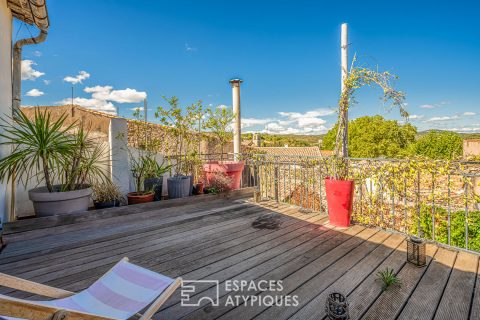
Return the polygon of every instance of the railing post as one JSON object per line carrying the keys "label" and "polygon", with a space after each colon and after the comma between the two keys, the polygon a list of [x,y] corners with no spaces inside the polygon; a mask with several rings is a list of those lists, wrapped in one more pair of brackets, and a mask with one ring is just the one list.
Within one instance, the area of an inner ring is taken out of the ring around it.
{"label": "railing post", "polygon": [[277,204],[279,203],[279,172],[277,164],[274,164],[274,197]]}

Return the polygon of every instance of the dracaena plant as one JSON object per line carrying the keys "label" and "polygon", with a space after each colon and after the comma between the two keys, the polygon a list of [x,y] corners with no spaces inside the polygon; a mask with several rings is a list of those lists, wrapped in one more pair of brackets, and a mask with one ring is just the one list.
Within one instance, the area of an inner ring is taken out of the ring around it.
{"label": "dracaena plant", "polygon": [[[15,112],[14,116],[2,119],[0,136],[3,140],[0,144],[11,148],[11,153],[0,160],[0,181],[7,181],[18,180],[26,187],[29,181],[36,180],[37,184],[45,183],[48,192],[63,191],[70,191],[83,188],[94,180],[106,178],[106,173],[102,166],[104,154],[101,147],[88,137],[88,132],[84,130],[83,125],[78,126],[77,122],[67,125],[65,114],[54,120],[46,110],[40,111],[36,109],[32,119],[20,110]],[[56,189],[55,183],[61,185]]]}

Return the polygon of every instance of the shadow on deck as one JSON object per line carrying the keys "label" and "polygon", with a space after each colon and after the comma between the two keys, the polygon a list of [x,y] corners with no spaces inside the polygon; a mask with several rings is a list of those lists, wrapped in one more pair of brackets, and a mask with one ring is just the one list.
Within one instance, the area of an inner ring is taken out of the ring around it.
{"label": "shadow on deck", "polygon": [[[267,202],[253,204],[247,191],[233,193],[231,198],[207,197],[126,207],[78,215],[74,217],[22,222],[9,227],[8,245],[0,255],[0,272],[13,275],[77,292],[87,287],[124,256],[128,256],[132,262],[172,277],[180,276],[185,280],[214,280],[195,284],[195,292],[190,295],[189,303],[197,306],[181,306],[181,292],[175,293],[155,317],[159,319],[320,319],[325,317],[325,302],[328,292],[337,291],[347,296],[351,319],[480,319],[480,293],[479,256],[469,253],[452,251],[432,245],[427,245],[428,267],[418,268],[406,263],[406,246],[404,236],[356,225],[342,231],[329,226],[327,216],[302,213],[295,207]],[[387,268],[393,268],[401,280],[401,286],[382,292],[376,273]],[[276,213],[281,223],[277,229],[256,229],[251,224],[256,218],[267,213]],[[1,289],[0,293],[27,298],[28,294]],[[205,296],[216,301],[214,306]],[[250,287],[240,288],[242,282]]]}

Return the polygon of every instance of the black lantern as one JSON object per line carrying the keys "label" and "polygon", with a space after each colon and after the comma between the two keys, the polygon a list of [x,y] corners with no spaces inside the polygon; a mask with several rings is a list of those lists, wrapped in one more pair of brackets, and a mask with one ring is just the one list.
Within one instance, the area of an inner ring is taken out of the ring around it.
{"label": "black lantern", "polygon": [[345,296],[340,293],[335,292],[329,294],[326,301],[325,311],[328,319],[333,320],[348,320],[349,318],[348,308],[348,304]]}
{"label": "black lantern", "polygon": [[426,246],[425,242],[421,239],[413,236],[408,239],[407,240],[407,261],[410,263],[414,264],[416,266],[421,267],[426,265]]}

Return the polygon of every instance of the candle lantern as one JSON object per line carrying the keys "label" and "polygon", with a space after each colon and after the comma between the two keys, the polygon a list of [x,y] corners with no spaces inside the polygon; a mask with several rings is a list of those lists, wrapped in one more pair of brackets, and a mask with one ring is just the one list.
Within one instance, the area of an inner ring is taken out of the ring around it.
{"label": "candle lantern", "polygon": [[417,237],[416,237],[411,236],[408,240],[407,238],[407,261],[419,267],[425,266],[426,264],[426,246],[425,241]]}
{"label": "candle lantern", "polygon": [[345,296],[340,293],[335,292],[329,294],[326,301],[325,311],[328,319],[333,320],[348,320],[349,318],[348,308],[348,304]]}

